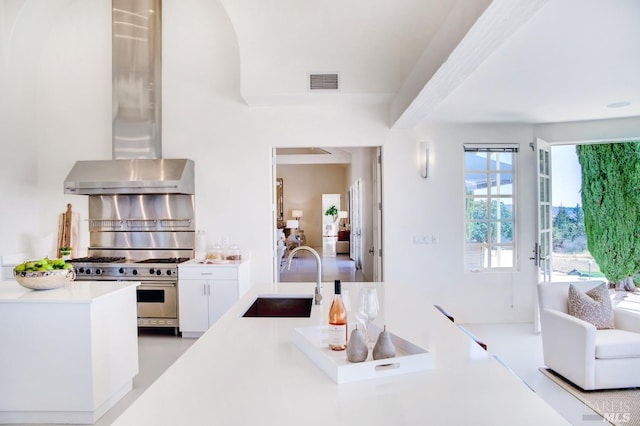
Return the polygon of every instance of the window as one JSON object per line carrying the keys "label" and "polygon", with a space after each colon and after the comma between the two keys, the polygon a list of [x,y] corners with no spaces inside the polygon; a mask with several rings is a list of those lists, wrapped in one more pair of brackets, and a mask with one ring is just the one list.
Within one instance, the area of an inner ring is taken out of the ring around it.
{"label": "window", "polygon": [[516,231],[515,227],[516,211],[516,181],[517,145],[495,144],[464,144],[465,160],[464,174],[465,184],[465,269],[471,271],[502,270],[510,270],[516,267]]}

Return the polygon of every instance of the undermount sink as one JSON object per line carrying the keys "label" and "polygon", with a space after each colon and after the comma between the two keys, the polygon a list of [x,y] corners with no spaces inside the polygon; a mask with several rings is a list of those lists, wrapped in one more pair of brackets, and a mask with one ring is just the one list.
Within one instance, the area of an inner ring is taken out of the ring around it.
{"label": "undermount sink", "polygon": [[310,317],[313,300],[313,296],[309,295],[259,295],[256,299],[242,316],[244,317]]}

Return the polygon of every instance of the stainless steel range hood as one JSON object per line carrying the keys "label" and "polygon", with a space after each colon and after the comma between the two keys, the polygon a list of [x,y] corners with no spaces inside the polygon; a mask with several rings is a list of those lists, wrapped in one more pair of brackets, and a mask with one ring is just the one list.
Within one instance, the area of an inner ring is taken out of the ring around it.
{"label": "stainless steel range hood", "polygon": [[194,194],[194,161],[187,159],[134,159],[126,160],[77,161],[65,180],[64,189],[65,194],[98,195],[117,194]]}
{"label": "stainless steel range hood", "polygon": [[112,160],[94,161],[78,161],[64,181],[64,193],[69,194],[98,195],[123,194],[194,194],[194,161],[183,159],[161,159],[161,0],[112,0],[112,85],[113,95]]}

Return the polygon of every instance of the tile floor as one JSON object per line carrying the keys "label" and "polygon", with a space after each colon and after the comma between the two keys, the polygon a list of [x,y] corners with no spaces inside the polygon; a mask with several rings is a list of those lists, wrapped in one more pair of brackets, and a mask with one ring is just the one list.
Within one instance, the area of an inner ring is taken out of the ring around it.
{"label": "tile floor", "polygon": [[585,405],[542,374],[538,369],[544,366],[543,360],[541,336],[533,332],[533,324],[465,324],[464,326],[487,345],[490,353],[496,356],[517,375],[543,399],[573,425],[578,426],[591,426],[603,423],[603,419]]}
{"label": "tile floor", "polygon": [[171,365],[197,340],[174,336],[173,329],[149,329],[140,331],[138,339],[139,361],[139,374],[133,379],[133,390],[126,395],[113,407],[94,424],[97,426],[108,426],[132,403]]}
{"label": "tile floor", "polygon": [[[139,348],[139,373],[133,380],[133,389],[95,423],[96,426],[107,426],[113,423],[126,409],[132,403],[172,364],[194,343],[197,339],[185,339],[174,336],[173,329],[148,329],[140,332],[138,338]],[[60,425],[30,424],[10,424],[6,426],[58,426]]]}

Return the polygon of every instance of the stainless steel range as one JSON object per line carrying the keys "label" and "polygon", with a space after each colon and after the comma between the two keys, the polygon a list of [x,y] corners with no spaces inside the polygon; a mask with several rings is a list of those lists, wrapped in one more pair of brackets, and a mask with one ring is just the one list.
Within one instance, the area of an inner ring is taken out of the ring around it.
{"label": "stainless steel range", "polygon": [[193,162],[189,160],[123,160],[108,162],[78,162],[65,182],[65,187],[69,193],[88,194],[89,257],[71,260],[75,266],[78,280],[117,281],[141,281],[137,291],[138,305],[138,325],[144,327],[173,327],[176,332],[179,326],[178,305],[178,264],[193,258],[195,241],[195,207],[193,189]]}
{"label": "stainless steel range", "polygon": [[147,327],[173,327],[176,332],[179,325],[178,316],[178,293],[177,289],[178,281],[178,264],[190,259],[186,257],[152,258],[141,260],[128,260],[124,257],[87,257],[69,260],[75,266],[78,281],[140,281],[141,285],[137,289],[138,326]]}

